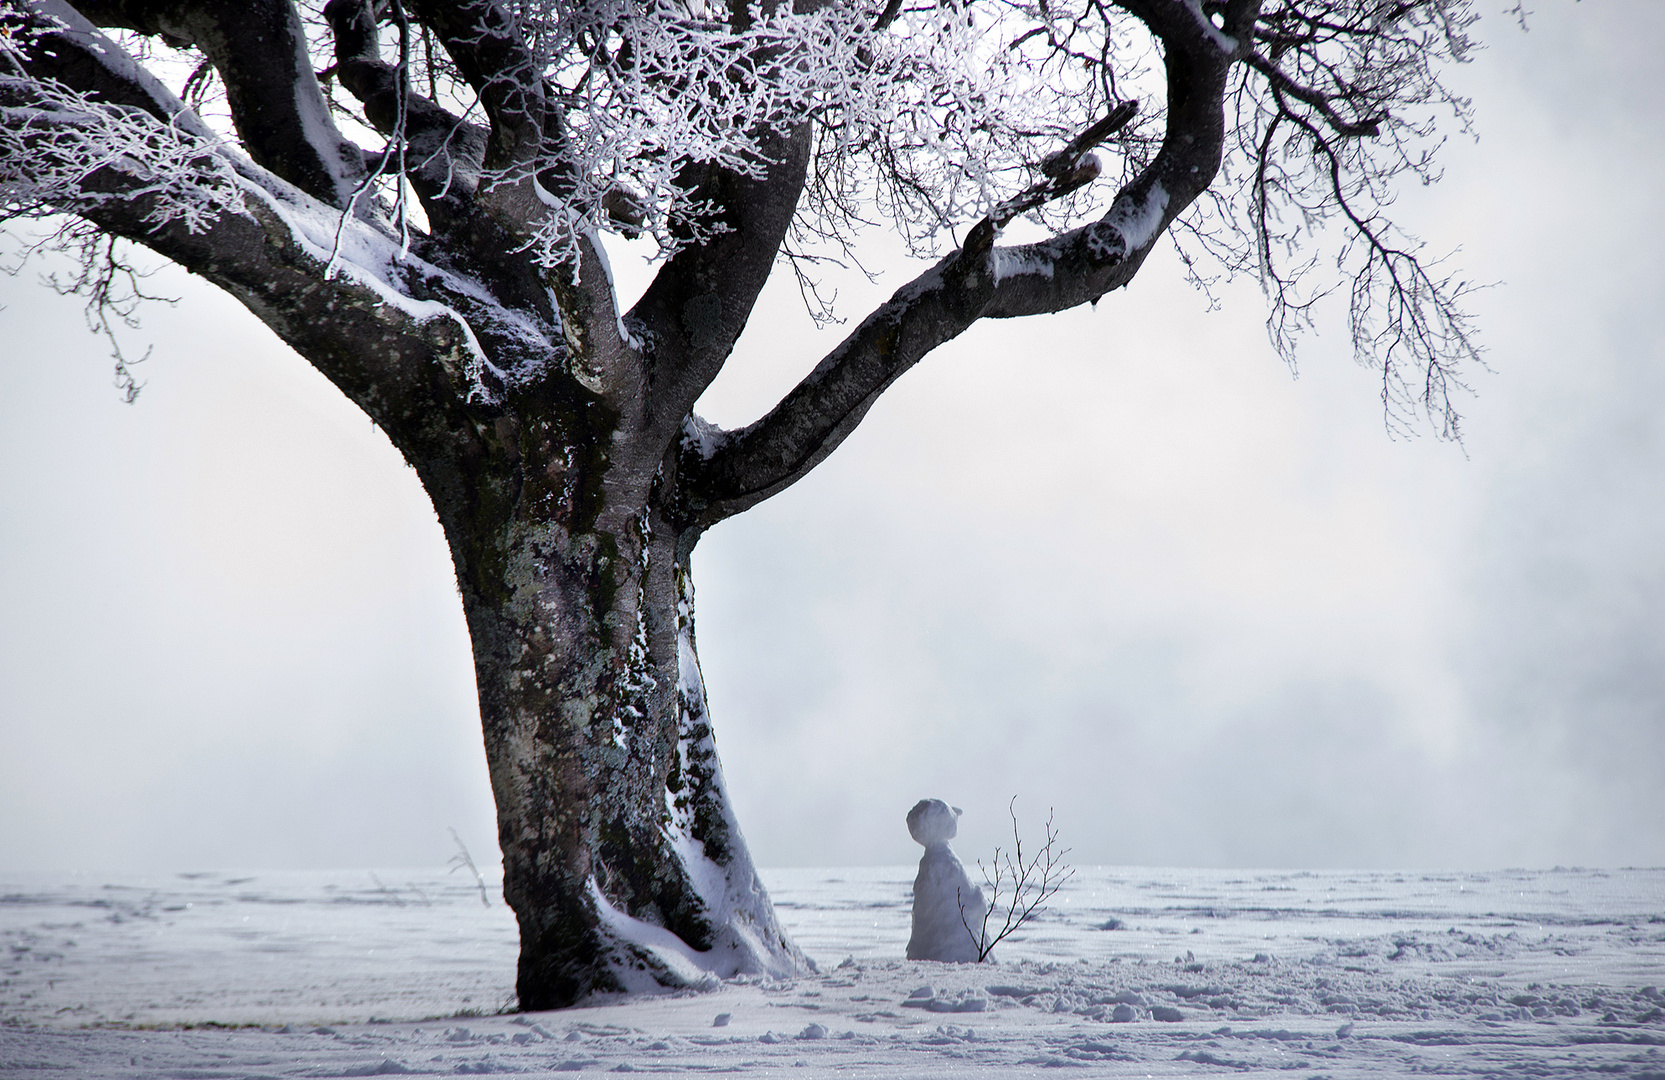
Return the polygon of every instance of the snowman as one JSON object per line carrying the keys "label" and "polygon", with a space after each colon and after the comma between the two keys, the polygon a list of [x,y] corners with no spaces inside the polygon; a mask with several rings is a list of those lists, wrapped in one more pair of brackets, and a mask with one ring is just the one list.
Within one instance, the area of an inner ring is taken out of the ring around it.
{"label": "snowman", "polygon": [[964,867],[947,842],[957,834],[957,818],[963,811],[936,799],[925,799],[916,804],[906,817],[911,836],[925,847],[914,886],[912,933],[906,953],[908,959],[959,962],[978,962],[978,944],[986,909],[982,889],[970,880]]}

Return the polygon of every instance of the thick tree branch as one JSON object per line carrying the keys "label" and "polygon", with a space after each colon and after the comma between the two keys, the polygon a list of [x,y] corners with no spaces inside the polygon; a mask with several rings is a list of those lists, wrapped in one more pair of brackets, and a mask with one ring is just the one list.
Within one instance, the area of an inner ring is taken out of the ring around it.
{"label": "thick tree branch", "polygon": [[811,136],[807,125],[802,125],[789,136],[767,139],[762,150],[771,162],[758,180],[712,165],[693,196],[716,209],[715,223],[724,230],[704,243],[683,248],[664,265],[628,317],[643,329],[649,349],[650,425],[669,442],[683,418],[729,357],[772,269],[791,222],[807,173]]}
{"label": "thick tree branch", "polygon": [[457,3],[434,0],[412,0],[410,11],[438,36],[460,72],[478,96],[492,126],[483,165],[494,173],[535,166],[544,155],[548,104],[537,62],[522,38],[514,17],[494,0],[467,0]]}
{"label": "thick tree branch", "polygon": [[314,74],[299,13],[291,0],[95,0],[78,6],[91,22],[157,35],[174,44],[195,44],[212,64],[222,80],[240,140],[255,161],[312,196],[341,209],[347,207],[367,175],[362,152],[338,131]]}
{"label": "thick tree branch", "polygon": [[[1237,47],[1181,0],[1128,0],[1123,6],[1148,22],[1164,42],[1168,92],[1167,130],[1159,154],[1121,191],[1102,220],[1039,244],[994,249],[997,224],[989,219],[970,230],[963,247],[900,291],[870,316],[767,415],[743,430],[714,437],[688,421],[677,467],[682,513],[701,529],[767,499],[806,475],[855,429],[879,395],[926,354],[984,317],[1006,318],[1057,311],[1093,301],[1130,281],[1168,225],[1208,187],[1219,169],[1224,139],[1223,105],[1227,72]],[[1052,163],[1066,190],[1076,167],[1061,159]],[[1253,20],[1252,12],[1233,11],[1234,18]]]}
{"label": "thick tree branch", "polygon": [[415,93],[397,66],[381,59],[378,25],[371,0],[330,0],[323,12],[333,34],[336,59],[334,74],[340,84],[364,104],[364,117],[390,140],[403,139],[403,159],[408,177],[436,231],[446,231],[466,213],[479,186],[488,136],[487,130],[446,110],[428,97]]}
{"label": "thick tree branch", "polygon": [[[234,295],[369,414],[416,461],[432,453],[435,443],[471,429],[466,402],[490,395],[490,375],[481,362],[479,338],[525,336],[520,327],[492,328],[490,312],[480,311],[470,324],[457,309],[475,305],[466,283],[413,259],[403,271],[390,259],[396,247],[387,237],[312,200],[281,179],[230,155],[180,101],[77,13],[49,0],[36,0],[28,12],[32,34],[21,51],[25,78],[0,78],[0,106],[14,138],[35,149],[43,168],[51,166],[57,140],[77,125],[96,139],[111,120],[99,111],[46,107],[39,88],[56,85],[109,104],[100,107],[133,110],[200,141],[200,187],[233,187],[244,208],[183,217],[163,205],[177,186],[194,182],[186,176],[157,177],[131,157],[113,154],[80,176],[69,209],[105,232],[138,242]],[[433,300],[407,300],[398,287],[402,272]],[[342,230],[352,257],[340,255]]]}
{"label": "thick tree branch", "polygon": [[[38,34],[34,45],[25,49],[26,76],[50,79],[112,104],[140,111],[209,145],[217,141],[217,135],[159,81],[100,32],[96,24],[63,0],[27,0],[18,10],[24,21],[18,29],[22,41]],[[108,24],[133,28],[124,22]],[[108,5],[86,5],[102,10]]]}
{"label": "thick tree branch", "polygon": [[676,509],[694,533],[772,496],[800,479],[827,457],[860,422],[880,395],[926,353],[957,335],[978,318],[993,291],[994,278],[983,270],[988,252],[968,253],[962,248],[897,292],[888,302],[870,315],[766,416],[738,433],[721,433],[713,440],[690,419],[678,463],[681,505]]}
{"label": "thick tree branch", "polygon": [[742,430],[713,439],[690,425],[678,465],[684,512],[692,523],[703,529],[783,491],[818,465],[856,428],[881,393],[934,348],[956,337],[981,317],[1010,317],[1059,310],[1093,300],[1130,280],[1143,261],[1169,213],[1164,197],[1148,182],[1141,199],[1137,180],[1118,200],[1110,218],[1044,243],[1014,248],[989,248],[992,231],[979,227],[965,246],[895,293],[888,302],[870,315],[766,416]]}

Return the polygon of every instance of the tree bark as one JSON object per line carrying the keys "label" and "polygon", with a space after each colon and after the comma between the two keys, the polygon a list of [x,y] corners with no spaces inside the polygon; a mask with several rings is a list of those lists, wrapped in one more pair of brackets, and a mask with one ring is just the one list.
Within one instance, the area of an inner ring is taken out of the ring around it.
{"label": "tree bark", "polygon": [[571,1004],[591,992],[697,984],[747,971],[784,975],[810,966],[781,931],[734,819],[713,744],[693,637],[692,592],[686,567],[675,562],[673,544],[651,538],[643,545],[634,527],[621,536],[605,532],[555,537],[551,548],[522,543],[512,555],[515,594],[496,604],[476,595],[465,601],[474,647],[486,755],[498,808],[505,897],[519,921],[521,947],[516,987],[521,1009],[536,1010]]}
{"label": "tree bark", "polygon": [[542,447],[522,445],[561,425],[501,418],[474,462],[436,461],[423,476],[450,542],[472,641],[485,748],[498,814],[505,897],[519,920],[521,943],[517,990],[522,1010],[570,1005],[592,992],[697,985],[744,972],[786,975],[813,967],[781,931],[733,815],[714,746],[695,646],[692,586],[688,561],[696,534],[678,529],[656,505],[655,468],[615,427],[618,421],[594,400],[566,417],[587,434]]}

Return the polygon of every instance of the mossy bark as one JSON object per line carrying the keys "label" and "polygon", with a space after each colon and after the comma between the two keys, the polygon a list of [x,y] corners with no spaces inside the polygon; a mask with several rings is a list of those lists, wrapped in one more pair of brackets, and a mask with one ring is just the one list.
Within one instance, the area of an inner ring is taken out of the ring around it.
{"label": "mossy bark", "polygon": [[569,1006],[591,992],[695,984],[745,971],[791,972],[808,964],[781,931],[731,812],[711,736],[693,634],[693,593],[687,565],[692,540],[653,506],[654,475],[616,438],[531,447],[518,425],[502,422],[467,475],[451,467],[424,481],[451,498],[435,498],[452,549],[473,646],[485,751],[498,811],[505,898],[519,920],[521,944],[517,989],[522,1010]]}

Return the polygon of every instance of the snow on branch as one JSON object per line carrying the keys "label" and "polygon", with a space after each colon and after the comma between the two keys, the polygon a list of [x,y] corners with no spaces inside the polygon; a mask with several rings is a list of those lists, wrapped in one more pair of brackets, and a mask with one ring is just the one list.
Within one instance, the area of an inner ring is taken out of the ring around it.
{"label": "snow on branch", "polygon": [[[1453,435],[1464,367],[1480,354],[1461,312],[1468,284],[1444,273],[1388,210],[1398,181],[1437,178],[1436,151],[1452,120],[1464,131],[1469,106],[1440,82],[1445,66],[1471,53],[1469,0],[976,0],[933,6],[850,0],[805,9],[719,0],[474,0],[461,4],[305,0],[292,44],[306,55],[246,59],[325,71],[333,115],[348,135],[381,131],[387,149],[369,156],[353,205],[371,232],[402,237],[401,254],[437,242],[542,339],[577,328],[557,312],[582,266],[593,264],[597,231],[620,228],[654,237],[662,259],[698,252],[675,283],[726,280],[733,265],[785,258],[808,279],[829,248],[848,250],[863,224],[880,223],[921,256],[962,249],[987,257],[996,292],[971,287],[943,300],[941,325],[917,340],[937,344],[977,318],[1059,310],[1124,284],[1157,236],[1169,230],[1200,282],[1216,271],[1255,273],[1270,295],[1272,342],[1287,356],[1340,276],[1359,358],[1382,368],[1384,404],[1396,429],[1422,414]],[[122,199],[142,197],[148,221],[202,229],[223,211],[243,209],[243,162],[182,107],[160,110],[24,73],[24,31],[59,0],[13,1],[0,50],[0,193],[7,216],[90,211],[116,196],[96,177],[124,176]],[[733,346],[727,331],[715,337],[677,387],[663,430],[671,432]],[[646,337],[615,335],[622,348],[671,351],[688,297],[678,294]],[[172,61],[180,88],[211,97],[227,91],[192,54]],[[998,228],[1024,217],[1054,240],[993,252]],[[828,431],[853,422],[893,375],[880,364]],[[725,297],[724,327],[742,327],[756,293]],[[781,230],[742,210],[772,201],[791,209]],[[372,276],[394,293],[403,292],[377,251]],[[716,241],[751,229],[743,259]],[[397,50],[384,50],[376,30],[397,24]],[[324,153],[348,142],[301,132]],[[423,202],[420,222],[403,198],[408,184]]]}
{"label": "snow on branch", "polygon": [[[220,149],[193,130],[183,109],[165,122],[137,106],[111,102],[106,95],[82,92],[50,79],[37,79],[26,74],[22,46],[37,34],[33,27],[20,27],[0,36],[0,220],[85,212],[113,200],[144,203],[147,222],[177,221],[193,232],[201,232],[222,213],[242,211],[243,201],[233,168]],[[96,180],[108,169],[126,180],[119,193]]]}

